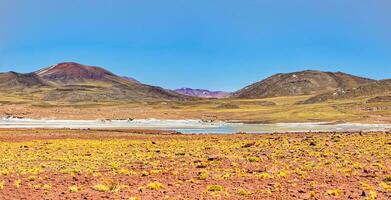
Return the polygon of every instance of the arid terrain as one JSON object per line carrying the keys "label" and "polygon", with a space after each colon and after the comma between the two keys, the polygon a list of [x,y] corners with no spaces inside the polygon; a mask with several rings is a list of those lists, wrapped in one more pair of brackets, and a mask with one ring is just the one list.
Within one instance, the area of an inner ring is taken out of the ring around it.
{"label": "arid terrain", "polygon": [[363,133],[326,133],[264,134],[258,135],[244,134],[222,135],[180,135],[167,133],[161,134],[155,131],[109,130],[0,130],[0,199],[387,199],[391,198],[391,134],[383,132]]}
{"label": "arid terrain", "polygon": [[352,122],[375,123],[391,123],[391,101],[386,99],[385,101],[379,100],[387,97],[377,95],[347,99],[340,99],[323,102],[307,104],[301,103],[311,96],[278,97],[259,99],[221,99],[188,101],[138,102],[81,102],[77,103],[57,102],[33,102],[26,100],[14,100],[8,97],[4,98],[0,106],[0,116],[10,116],[26,118],[83,119],[123,119],[132,118],[143,119],[147,118],[170,119],[208,119],[230,121],[241,121],[255,123],[296,122]]}
{"label": "arid terrain", "polygon": [[116,75],[103,68],[79,64],[72,62],[65,62],[46,67],[30,73],[24,74],[13,72],[0,73],[0,116],[11,116],[21,118],[89,119],[124,119],[133,118],[186,119],[204,119],[269,123],[282,122],[354,122],[377,123],[391,123],[391,89],[389,80],[381,80],[377,81],[340,72],[327,72],[308,70],[283,74],[276,74],[232,93],[213,92],[205,90],[186,88],[174,91],[141,83],[132,78]]}
{"label": "arid terrain", "polygon": [[[112,129],[108,130],[78,129],[0,129],[0,199],[197,199],[391,199],[391,132],[353,132],[301,133],[197,135],[179,133],[171,131]],[[89,119],[105,121],[119,119],[124,120],[156,118],[161,119],[200,119],[205,122],[221,121],[260,124],[286,122],[323,122],[336,123],[353,122],[379,124],[391,124],[391,88],[388,80],[373,80],[338,72],[325,72],[309,70],[284,74],[277,74],[232,93],[213,92],[188,88],[176,91],[141,83],[132,78],[116,75],[102,68],[69,62],[61,63],[26,74],[10,72],[0,74],[0,116],[4,120],[25,118],[40,119]]]}
{"label": "arid terrain", "polygon": [[391,0],[300,0],[296,1],[248,0],[174,0],[154,1],[132,0],[0,0],[0,200],[391,200]]}

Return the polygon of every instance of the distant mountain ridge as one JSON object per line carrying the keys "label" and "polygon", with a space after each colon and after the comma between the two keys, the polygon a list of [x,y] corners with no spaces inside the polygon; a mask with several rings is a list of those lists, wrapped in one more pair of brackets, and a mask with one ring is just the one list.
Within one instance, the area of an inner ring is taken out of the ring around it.
{"label": "distant mountain ridge", "polygon": [[[94,102],[105,101],[136,101],[140,102],[149,101],[185,101],[203,98],[239,98],[248,99],[287,96],[312,95],[309,99],[300,103],[315,103],[335,99],[351,98],[365,96],[389,96],[391,93],[391,80],[385,80],[377,81],[340,72],[325,72],[313,70],[308,70],[289,73],[281,73],[273,75],[263,80],[250,85],[233,93],[221,91],[212,91],[204,89],[181,88],[172,91],[159,87],[143,84],[130,77],[119,76],[101,67],[90,66],[72,62],[63,62],[47,67],[41,69],[31,73],[24,73],[10,72],[0,73],[0,92],[7,94],[14,94],[14,96],[23,95],[23,99],[33,98],[46,101],[56,101],[77,102],[90,101]],[[379,98],[377,100],[385,101],[389,98]]]}
{"label": "distant mountain ridge", "polygon": [[185,88],[182,88],[174,90],[176,92],[184,95],[196,97],[203,98],[225,98],[230,96],[231,94],[232,93],[221,91],[211,91],[204,89],[199,89]]}
{"label": "distant mountain ridge", "polygon": [[325,72],[313,70],[302,71],[289,73],[282,73],[276,74],[265,79],[245,87],[240,90],[235,92],[232,96],[236,98],[260,98],[284,96],[293,96],[304,95],[328,92],[340,89],[345,89],[357,87],[363,84],[374,82],[373,80],[340,72]]}

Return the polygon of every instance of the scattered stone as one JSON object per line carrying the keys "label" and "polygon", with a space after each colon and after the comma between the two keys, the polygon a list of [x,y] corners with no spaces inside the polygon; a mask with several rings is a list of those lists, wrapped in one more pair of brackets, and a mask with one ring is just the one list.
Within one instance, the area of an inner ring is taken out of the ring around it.
{"label": "scattered stone", "polygon": [[252,143],[248,143],[242,146],[242,148],[248,148],[253,146],[257,143],[255,142],[250,142]]}
{"label": "scattered stone", "polygon": [[216,155],[214,156],[210,156],[206,159],[209,161],[212,161],[221,160],[221,157]]}

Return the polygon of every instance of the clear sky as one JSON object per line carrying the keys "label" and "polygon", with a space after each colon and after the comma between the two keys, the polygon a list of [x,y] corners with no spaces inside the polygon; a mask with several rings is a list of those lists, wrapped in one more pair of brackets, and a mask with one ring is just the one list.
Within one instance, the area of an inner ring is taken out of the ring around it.
{"label": "clear sky", "polygon": [[232,91],[276,73],[308,69],[345,72],[377,79],[391,78],[391,0],[200,0],[0,0],[0,71],[30,72],[63,61],[73,61],[85,64],[105,67],[117,74],[131,76],[145,83],[172,89],[182,87],[202,88]]}

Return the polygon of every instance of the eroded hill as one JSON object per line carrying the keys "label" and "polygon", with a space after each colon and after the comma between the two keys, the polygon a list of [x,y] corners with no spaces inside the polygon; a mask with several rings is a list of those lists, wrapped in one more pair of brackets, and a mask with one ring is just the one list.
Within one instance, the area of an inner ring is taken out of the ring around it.
{"label": "eroded hill", "polygon": [[378,100],[380,98],[384,101],[390,101],[390,99],[387,99],[381,98],[381,96],[391,94],[391,79],[376,81],[366,84],[364,84],[355,88],[352,88],[344,90],[343,89],[332,92],[325,93],[317,95],[308,99],[308,100],[304,101],[304,103],[315,103],[324,102],[330,100],[346,99],[350,99],[360,97],[365,97],[378,96]]}
{"label": "eroded hill", "polygon": [[348,74],[340,72],[326,72],[310,70],[303,71],[284,74],[283,73],[276,74],[264,80],[257,82],[242,89],[234,93],[232,97],[241,98],[263,98],[267,97],[290,96],[294,96],[316,94],[333,91],[340,89],[345,89],[357,87],[360,85],[375,81],[373,80]]}

